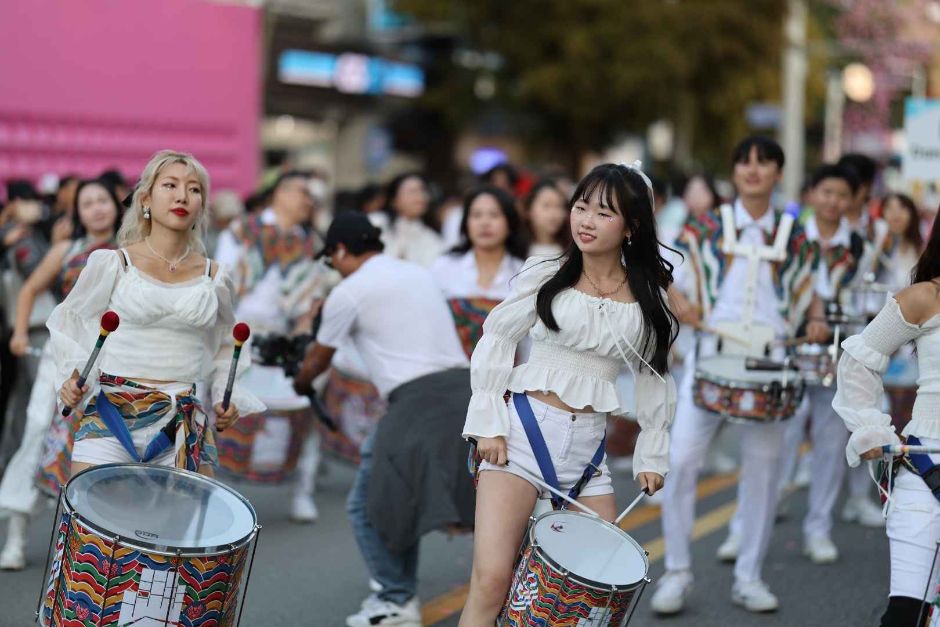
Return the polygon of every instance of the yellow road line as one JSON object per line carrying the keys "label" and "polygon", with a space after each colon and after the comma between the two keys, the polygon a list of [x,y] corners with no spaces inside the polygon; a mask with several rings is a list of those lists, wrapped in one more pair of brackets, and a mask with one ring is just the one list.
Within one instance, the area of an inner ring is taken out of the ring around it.
{"label": "yellow road line", "polygon": [[[425,603],[422,607],[422,622],[426,625],[433,625],[446,619],[460,611],[466,602],[469,586],[464,584]],[[727,524],[734,512],[737,503],[732,502],[697,518],[693,528],[693,541],[706,536]],[[738,479],[738,472],[710,476],[697,483],[697,500],[701,500],[735,485]],[[649,505],[632,511],[620,524],[621,529],[628,532],[655,521],[660,517],[661,509],[660,505]],[[643,546],[649,553],[650,564],[660,559],[664,552],[664,539],[660,537]]]}

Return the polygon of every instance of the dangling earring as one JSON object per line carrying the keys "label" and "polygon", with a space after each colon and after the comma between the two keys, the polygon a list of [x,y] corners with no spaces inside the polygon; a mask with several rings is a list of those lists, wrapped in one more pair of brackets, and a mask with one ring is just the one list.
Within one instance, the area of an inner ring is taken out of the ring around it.
{"label": "dangling earring", "polygon": [[151,215],[149,207],[144,207],[143,210],[143,215],[144,219],[148,220],[151,219]]}
{"label": "dangling earring", "polygon": [[632,237],[628,235],[626,239],[627,243],[627,246],[632,246]]}

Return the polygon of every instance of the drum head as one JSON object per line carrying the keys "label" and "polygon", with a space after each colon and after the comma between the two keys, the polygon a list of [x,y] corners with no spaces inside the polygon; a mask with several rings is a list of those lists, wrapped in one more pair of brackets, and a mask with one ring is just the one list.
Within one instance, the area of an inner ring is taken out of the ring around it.
{"label": "drum head", "polygon": [[541,516],[533,525],[533,538],[541,550],[562,568],[583,579],[610,586],[629,587],[639,583],[648,573],[648,563],[645,553],[640,546],[625,533],[612,525],[585,514],[563,511],[556,511]]}
{"label": "drum head", "polygon": [[65,495],[68,505],[84,521],[105,535],[117,535],[136,545],[161,551],[180,549],[187,553],[210,554],[227,545],[239,544],[251,535],[256,525],[256,515],[250,504],[238,494],[220,483],[201,475],[171,468],[140,464],[110,464],[92,468],[78,474],[66,485]]}

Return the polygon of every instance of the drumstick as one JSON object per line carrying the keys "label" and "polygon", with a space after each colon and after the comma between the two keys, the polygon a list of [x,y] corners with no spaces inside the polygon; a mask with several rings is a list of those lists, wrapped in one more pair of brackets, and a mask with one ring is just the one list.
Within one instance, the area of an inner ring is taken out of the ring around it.
{"label": "drumstick", "polygon": [[[540,478],[527,471],[527,470],[516,464],[513,469],[520,471],[528,479],[532,482],[537,484],[545,488],[557,496],[571,504],[598,518],[601,518],[598,513],[586,506],[574,500],[548,484]],[[468,436],[467,440],[475,449],[478,445],[477,439]],[[507,459],[507,465],[509,464]]]}
{"label": "drumstick", "polygon": [[[597,512],[564,494],[547,483],[540,478],[527,471],[526,469],[517,464],[514,464],[514,469],[524,474],[529,480],[542,486],[552,493],[568,502],[568,503],[581,509],[594,517],[602,518]],[[507,466],[510,464],[507,460]]]}
{"label": "drumstick", "polygon": [[[224,412],[228,410],[237,369],[237,365],[240,355],[242,347],[248,339],[250,335],[250,329],[248,325],[242,322],[238,322],[233,328],[234,346],[228,379],[226,385],[221,406]],[[222,431],[223,429],[217,427],[217,431]]]}
{"label": "drumstick", "polygon": [[[83,387],[86,382],[89,373],[99,354],[105,340],[109,334],[118,328],[120,321],[119,316],[114,312],[109,310],[104,313],[101,318],[99,335],[94,348],[85,365],[76,383],[79,390]],[[70,415],[72,411],[72,407],[67,405],[62,410],[62,416],[66,417]]]}
{"label": "drumstick", "polygon": [[935,454],[940,453],[940,447],[923,445],[912,445],[901,444],[897,445],[886,445],[881,447],[884,455],[899,456],[914,454]]}
{"label": "drumstick", "polygon": [[618,525],[626,516],[646,495],[646,491],[641,491],[638,495],[624,511],[615,519],[614,524]]}
{"label": "drumstick", "polygon": [[745,346],[749,346],[750,342],[746,339],[731,333],[699,323],[693,326],[697,330],[702,332],[716,335],[724,339],[730,340]]}

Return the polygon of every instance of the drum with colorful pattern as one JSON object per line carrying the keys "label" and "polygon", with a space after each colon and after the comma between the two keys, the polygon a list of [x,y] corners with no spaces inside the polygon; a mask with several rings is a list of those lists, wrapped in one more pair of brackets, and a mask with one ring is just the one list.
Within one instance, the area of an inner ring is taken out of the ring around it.
{"label": "drum with colorful pattern", "polygon": [[623,627],[629,623],[633,612],[646,585],[649,565],[646,553],[630,536],[616,526],[590,515],[563,510],[544,513],[530,527],[527,542],[517,565],[507,599],[497,622],[501,626],[524,627],[550,625],[554,627],[609,626]]}
{"label": "drum with colorful pattern", "polygon": [[81,419],[82,415],[80,411],[75,410],[68,416],[63,416],[61,411],[55,410],[49,429],[44,438],[40,460],[35,479],[40,492],[57,499],[61,489],[68,481],[71,474],[71,459],[75,433],[75,429]]}
{"label": "drum with colorful pattern", "polygon": [[238,625],[254,549],[259,529],[255,512],[246,499],[217,481],[185,470],[141,464],[109,464],[84,470],[69,481],[60,498],[46,578],[37,609],[42,626],[91,627],[137,626],[221,627]]}
{"label": "drum with colorful pattern", "polygon": [[333,431],[320,425],[323,450],[351,463],[358,464],[360,459],[360,448],[364,440],[374,429],[379,420],[385,413],[387,404],[373,384],[334,365],[329,375],[323,398],[324,405],[337,424],[337,430]]}
{"label": "drum with colorful pattern", "polygon": [[693,401],[696,406],[718,414],[732,421],[765,423],[775,422],[789,418],[795,413],[802,400],[805,387],[802,377],[798,373],[787,370],[770,370],[748,369],[746,365],[747,358],[736,355],[719,355],[700,359],[695,370],[693,389]]}
{"label": "drum with colorful pattern", "polygon": [[267,407],[266,412],[242,417],[234,425],[216,434],[216,445],[218,449],[220,475],[261,483],[284,483],[294,475],[304,444],[314,421],[309,399],[296,395],[282,368],[253,365],[239,383],[257,395]]}

